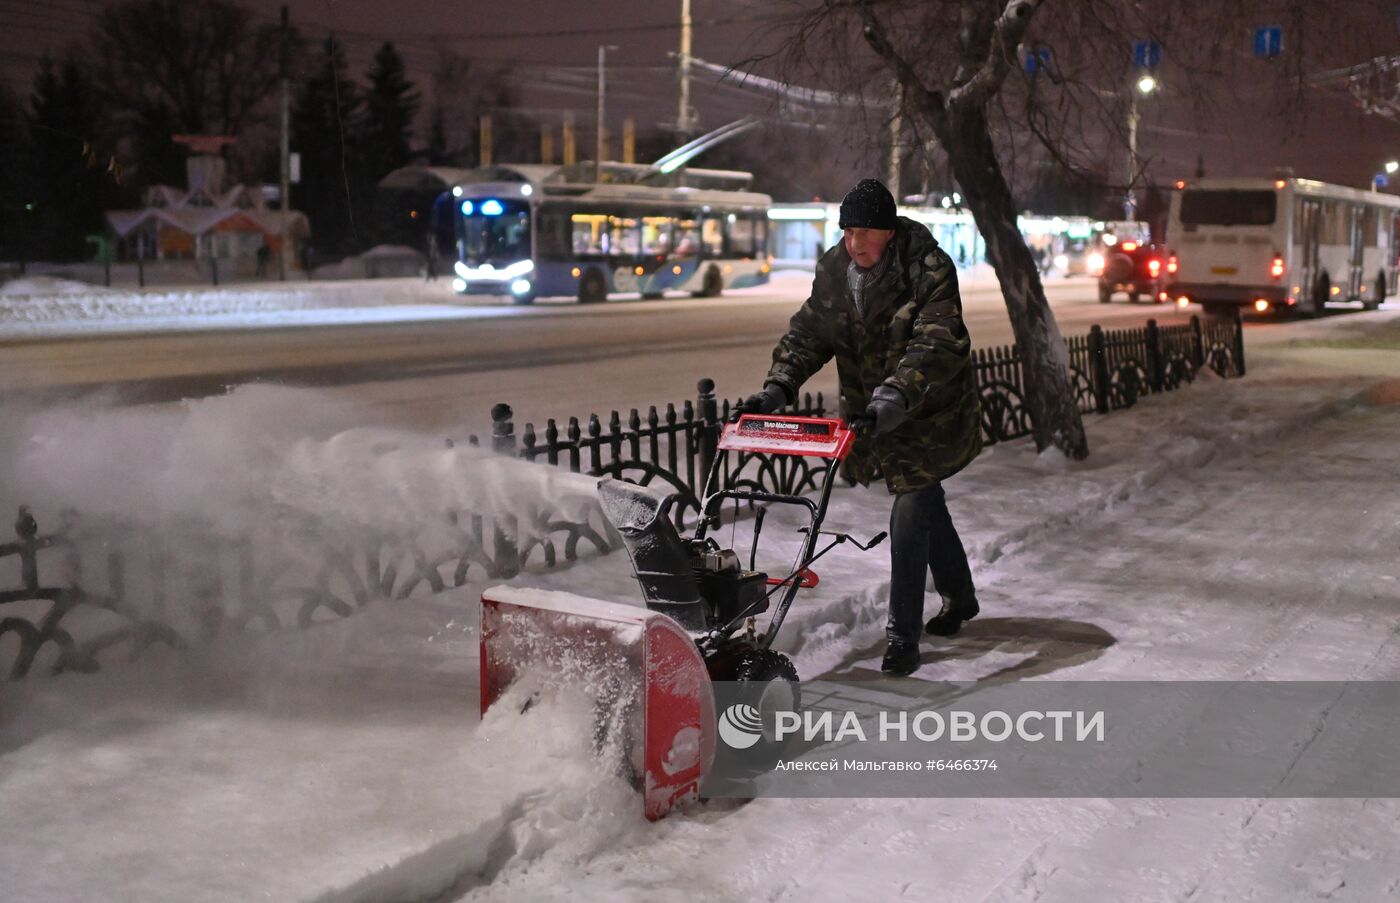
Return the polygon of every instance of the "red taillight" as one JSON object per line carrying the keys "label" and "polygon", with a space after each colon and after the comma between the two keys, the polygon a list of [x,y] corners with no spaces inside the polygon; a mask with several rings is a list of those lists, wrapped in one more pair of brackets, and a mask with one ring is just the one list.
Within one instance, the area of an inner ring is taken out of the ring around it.
{"label": "red taillight", "polygon": [[1178,270],[1178,261],[1177,256],[1173,255],[1169,257],[1167,264],[1167,272],[1170,274],[1175,274]]}
{"label": "red taillight", "polygon": [[1272,278],[1277,279],[1281,278],[1285,271],[1284,259],[1280,256],[1275,256],[1271,264],[1270,271]]}
{"label": "red taillight", "polygon": [[1161,268],[1161,261],[1157,259],[1150,259],[1147,264],[1150,276],[1155,279],[1159,275]]}
{"label": "red taillight", "polygon": [[1133,241],[1124,241],[1121,245],[1121,249],[1125,252],[1129,252],[1134,251],[1137,247],[1137,243]]}

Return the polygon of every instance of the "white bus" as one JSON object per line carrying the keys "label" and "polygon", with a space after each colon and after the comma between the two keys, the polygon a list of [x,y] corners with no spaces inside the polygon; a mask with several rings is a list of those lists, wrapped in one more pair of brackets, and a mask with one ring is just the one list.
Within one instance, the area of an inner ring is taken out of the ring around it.
{"label": "white bus", "polygon": [[636,292],[647,298],[660,297],[670,289],[700,296],[717,296],[725,289],[767,283],[770,267],[767,249],[769,196],[742,190],[752,179],[749,173],[688,169],[669,175],[640,165],[604,163],[600,181],[595,181],[593,163],[565,167],[528,165],[490,167],[453,186],[457,248],[454,289],[462,294],[498,294],[526,304],[541,296],[575,297],[581,302],[600,302],[613,292]]}
{"label": "white bus", "polygon": [[1299,178],[1257,179],[1218,178],[1177,182],[1170,206],[1168,241],[1177,256],[1176,281],[1169,290],[1178,303],[1200,302],[1208,313],[1223,313],[1235,306],[1248,306],[1259,312],[1296,310],[1316,314],[1330,301],[1357,301],[1372,310],[1395,288],[1397,253],[1397,215],[1400,211],[1400,197]]}

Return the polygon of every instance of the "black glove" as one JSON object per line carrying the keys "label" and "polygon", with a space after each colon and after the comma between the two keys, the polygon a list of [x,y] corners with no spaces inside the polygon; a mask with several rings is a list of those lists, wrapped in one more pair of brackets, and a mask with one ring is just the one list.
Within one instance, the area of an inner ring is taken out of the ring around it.
{"label": "black glove", "polygon": [[785,389],[779,384],[770,382],[765,384],[762,391],[749,396],[741,403],[741,413],[771,414],[787,404],[788,400]]}
{"label": "black glove", "polygon": [[908,419],[907,403],[901,392],[890,386],[881,385],[874,390],[871,400],[865,412],[864,418],[868,424],[867,429],[869,435],[878,436],[890,432]]}

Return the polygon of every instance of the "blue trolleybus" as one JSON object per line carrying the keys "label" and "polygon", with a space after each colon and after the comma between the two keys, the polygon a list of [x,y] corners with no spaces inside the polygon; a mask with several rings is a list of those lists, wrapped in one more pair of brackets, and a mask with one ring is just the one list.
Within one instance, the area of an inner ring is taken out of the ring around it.
{"label": "blue trolleybus", "polygon": [[489,167],[477,170],[452,188],[457,257],[453,287],[460,294],[496,294],[526,305],[538,297],[574,297],[585,303],[604,301],[610,293],[637,293],[646,298],[661,297],[667,290],[716,297],[725,289],[757,285],[768,282],[768,196],[744,190],[753,177],[747,173],[692,168],[665,175],[648,166],[605,163],[596,181],[592,162],[567,166],[525,165]]}

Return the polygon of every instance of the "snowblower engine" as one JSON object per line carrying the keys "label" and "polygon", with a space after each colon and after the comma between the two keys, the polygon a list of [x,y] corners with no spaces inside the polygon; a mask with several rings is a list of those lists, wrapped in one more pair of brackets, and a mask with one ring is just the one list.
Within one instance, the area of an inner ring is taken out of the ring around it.
{"label": "snowblower engine", "polygon": [[724,623],[741,616],[752,616],[768,610],[768,593],[767,574],[743,569],[739,556],[733,550],[700,548],[694,548],[694,570],[700,585],[700,593],[706,607],[706,615],[710,623]]}

